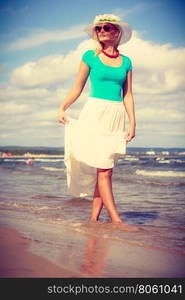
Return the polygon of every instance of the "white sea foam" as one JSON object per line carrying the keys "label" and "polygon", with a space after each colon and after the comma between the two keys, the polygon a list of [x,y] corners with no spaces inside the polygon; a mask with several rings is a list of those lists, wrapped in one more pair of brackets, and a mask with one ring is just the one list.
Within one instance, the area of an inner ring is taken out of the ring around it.
{"label": "white sea foam", "polygon": [[167,164],[171,163],[171,160],[160,160],[157,162],[162,163],[166,163]]}
{"label": "white sea foam", "polygon": [[25,161],[25,158],[20,159],[22,158],[18,159],[7,158],[2,160],[5,162],[8,162],[6,161],[11,162],[16,162],[20,161],[21,162]]}
{"label": "white sea foam", "polygon": [[185,152],[179,152],[178,155],[183,155],[184,157],[185,153]]}
{"label": "white sea foam", "polygon": [[162,151],[162,154],[165,155],[169,155],[169,152],[167,151]]}
{"label": "white sea foam", "polygon": [[42,167],[40,168],[48,171],[61,171],[65,172],[65,169],[61,168],[49,167],[43,167],[45,166]]}
{"label": "white sea foam", "polygon": [[42,158],[44,159],[38,158],[34,159],[37,161],[44,162],[55,162],[64,161],[64,159],[63,158],[55,159],[48,159]]}
{"label": "white sea foam", "polygon": [[180,163],[185,163],[185,160],[175,159],[170,160],[173,162]]}
{"label": "white sea foam", "polygon": [[148,176],[153,176],[151,177],[155,176],[156,178],[156,176],[161,177],[185,177],[185,172],[171,171],[154,171],[139,169],[137,169],[136,172],[137,175]]}
{"label": "white sea foam", "polygon": [[49,210],[47,211],[56,210],[63,210],[63,207],[61,206],[56,206],[40,205],[35,205],[23,203],[7,202],[0,201],[0,207],[3,208],[7,208],[5,207],[11,208],[11,207],[13,208],[29,210],[34,211],[45,211]]}
{"label": "white sea foam", "polygon": [[127,156],[123,159],[125,160],[132,161],[138,161],[139,159],[139,158],[132,156]]}
{"label": "white sea foam", "polygon": [[146,154],[149,155],[155,155],[155,152],[153,151],[146,151]]}
{"label": "white sea foam", "polygon": [[172,159],[166,159],[162,157],[158,157],[157,156],[156,161],[158,161],[158,163],[167,163],[165,164],[170,163],[175,163],[173,162],[178,163],[185,163],[185,160],[175,159],[170,158]]}
{"label": "white sea foam", "polygon": [[[46,159],[48,158],[36,158],[35,157],[34,162],[38,161],[36,162],[55,162],[64,161],[64,158]],[[11,158],[1,158],[2,161],[7,162],[22,162],[27,160],[28,158],[25,157],[21,158],[13,158],[9,157]]]}

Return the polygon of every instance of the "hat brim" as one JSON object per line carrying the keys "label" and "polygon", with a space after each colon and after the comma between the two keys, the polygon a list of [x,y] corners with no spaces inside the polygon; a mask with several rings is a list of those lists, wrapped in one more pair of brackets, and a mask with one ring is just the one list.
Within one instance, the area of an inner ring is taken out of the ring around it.
{"label": "hat brim", "polygon": [[[107,22],[106,23],[109,23],[118,26],[122,33],[121,38],[119,44],[123,44],[128,42],[130,39],[132,35],[132,30],[128,23],[122,22]],[[93,37],[93,28],[99,24],[106,22],[105,21],[104,22],[100,22],[96,24],[90,24],[85,26],[84,30],[92,39]]]}

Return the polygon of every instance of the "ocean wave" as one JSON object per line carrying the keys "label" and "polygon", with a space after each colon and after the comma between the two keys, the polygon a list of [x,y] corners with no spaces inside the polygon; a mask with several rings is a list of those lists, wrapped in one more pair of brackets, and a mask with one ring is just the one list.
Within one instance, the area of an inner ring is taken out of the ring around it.
{"label": "ocean wave", "polygon": [[65,169],[61,168],[49,167],[43,167],[45,166],[41,167],[41,169],[43,169],[47,171],[61,171],[65,172]]}
{"label": "ocean wave", "polygon": [[137,175],[147,176],[151,176],[166,177],[185,177],[185,172],[171,171],[155,171],[147,170],[137,169],[136,172]]}
{"label": "ocean wave", "polygon": [[6,162],[24,162],[25,160],[25,158],[15,159],[17,158],[13,159],[8,158],[4,159],[5,158],[1,159],[1,161]]}
{"label": "ocean wave", "polygon": [[176,159],[172,159],[171,161],[177,163],[185,163],[185,160]]}
{"label": "ocean wave", "polygon": [[158,163],[164,163],[168,164],[173,163],[185,163],[185,160],[170,158],[172,159],[166,159],[161,157],[157,157],[156,160]]}
{"label": "ocean wave", "polygon": [[149,155],[155,155],[155,151],[146,151],[146,154]]}
{"label": "ocean wave", "polygon": [[129,161],[137,161],[140,159],[134,156],[127,156],[123,159]]}
{"label": "ocean wave", "polygon": [[170,154],[169,151],[162,151],[161,153],[164,155],[169,155]]}
{"label": "ocean wave", "polygon": [[[32,161],[35,163],[36,162],[63,162],[64,160],[64,158],[55,158],[51,159],[45,158],[36,158]],[[24,157],[22,158],[6,158],[0,159],[0,162],[10,162],[8,163],[17,162],[25,162],[29,159],[28,158],[24,158]]]}
{"label": "ocean wave", "polygon": [[158,160],[158,163],[164,163],[169,164],[173,161],[169,160]]}
{"label": "ocean wave", "polygon": [[40,211],[44,211],[63,210],[63,207],[61,206],[56,206],[40,205],[36,205],[23,203],[7,202],[6,203],[2,201],[0,203],[0,208],[3,209],[23,209],[29,211],[35,212]]}
{"label": "ocean wave", "polygon": [[35,161],[44,162],[55,162],[64,161],[64,158],[50,159],[49,159],[41,158],[43,159],[39,158],[40,159],[36,158]]}

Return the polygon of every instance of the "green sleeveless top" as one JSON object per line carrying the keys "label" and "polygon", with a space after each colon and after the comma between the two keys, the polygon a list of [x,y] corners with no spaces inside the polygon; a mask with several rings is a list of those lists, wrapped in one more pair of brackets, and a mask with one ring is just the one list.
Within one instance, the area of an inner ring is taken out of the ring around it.
{"label": "green sleeveless top", "polygon": [[91,88],[89,97],[94,97],[114,101],[123,101],[122,92],[124,87],[124,83],[126,79],[127,72],[132,69],[132,63],[129,57],[122,55],[122,63],[120,67],[112,67],[107,65],[102,62],[98,56],[95,56],[95,52],[92,50],[88,50],[83,54],[82,59],[90,69],[90,78]]}

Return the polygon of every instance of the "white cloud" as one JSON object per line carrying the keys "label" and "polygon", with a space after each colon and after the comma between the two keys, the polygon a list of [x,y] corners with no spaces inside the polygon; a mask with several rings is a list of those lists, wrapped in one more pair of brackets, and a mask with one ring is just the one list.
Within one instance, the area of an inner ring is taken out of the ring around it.
{"label": "white cloud", "polygon": [[40,127],[40,126],[43,127],[50,127],[54,125],[53,122],[49,121],[39,121],[35,124]]}
{"label": "white cloud", "polygon": [[[125,45],[120,46],[120,51],[131,58],[133,63],[134,77],[133,75],[134,89],[135,93],[152,94],[170,93],[184,88],[185,84],[185,79],[182,75],[185,71],[185,65],[184,61],[185,53],[185,48],[174,48],[169,44],[162,45],[154,43],[150,41],[146,41],[141,38],[135,31],[130,42]],[[90,48],[93,48],[93,44],[91,40],[85,40],[76,49],[65,56],[63,55],[51,55],[32,62],[28,62],[14,70],[11,77],[11,82],[15,85],[19,85],[23,87],[40,87],[52,85],[72,78],[76,73],[78,69],[81,56],[84,51]]]}
{"label": "white cloud", "polygon": [[[4,103],[0,103],[0,111],[1,115],[11,115],[16,116],[17,114],[21,114],[31,112],[33,108],[31,105],[24,103],[26,104],[20,104],[13,101],[11,101]],[[15,122],[15,119],[14,120]]]}
{"label": "white cloud", "polygon": [[[184,99],[184,66],[184,60],[185,48],[174,48],[168,44],[162,45],[154,43],[150,41],[146,41],[135,32],[132,39],[128,44],[120,46],[120,52],[131,57],[133,64],[133,88],[136,105],[137,129],[136,136],[137,138],[131,146],[137,146],[137,142],[140,146],[153,145],[158,142],[157,146],[165,145],[165,139],[170,147],[172,146],[175,138],[182,139],[184,132],[184,109],[182,103]],[[20,133],[25,142],[28,138],[28,135],[39,144],[39,135],[43,137],[42,141],[43,145],[46,138],[48,142],[52,137],[54,132],[56,132],[56,145],[62,143],[63,127],[58,124],[57,116],[59,104],[68,93],[78,69],[79,64],[82,53],[88,49],[94,48],[91,40],[85,40],[79,44],[77,48],[66,55],[52,55],[44,57],[36,61],[25,63],[14,70],[11,75],[11,83],[6,86],[2,86],[0,93],[0,98],[5,102],[0,107],[3,124],[3,134],[6,135],[6,128],[11,128],[12,132],[12,139],[15,131]],[[80,111],[89,93],[87,86],[81,96],[66,113],[72,117],[78,117]],[[45,132],[48,132],[47,139]]]}
{"label": "white cloud", "polygon": [[52,55],[44,57],[36,61],[29,62],[15,69],[12,74],[11,79],[12,84],[30,88],[33,87],[46,86],[55,84],[71,78],[77,71],[78,69],[82,53],[89,48],[87,47],[93,43],[90,41],[83,41],[76,50],[72,51],[66,56],[62,55]]}
{"label": "white cloud", "polygon": [[35,120],[46,121],[55,121],[56,123],[57,117],[57,109],[53,110],[41,111],[39,111],[33,114],[33,116]]}
{"label": "white cloud", "polygon": [[19,39],[11,44],[9,47],[10,50],[17,50],[35,47],[49,42],[55,42],[67,40],[80,38],[84,36],[85,36],[84,27],[86,25],[78,25],[73,27],[72,27],[64,31],[63,30],[49,31],[44,30],[40,31],[38,30],[24,38]]}
{"label": "white cloud", "polygon": [[150,94],[157,93],[167,93],[175,91],[179,89],[184,89],[185,83],[185,79],[182,75],[185,71],[185,64],[184,60],[185,54],[185,48],[174,48],[169,44],[160,45],[143,39],[139,36],[137,32],[134,32],[133,37],[127,44],[120,46],[120,50],[131,58],[133,63],[134,77],[134,89],[136,93]]}
{"label": "white cloud", "polygon": [[161,123],[162,122],[177,122],[185,120],[185,113],[183,113],[180,111],[175,111],[172,109],[165,108],[161,109],[159,109],[156,107],[148,108],[143,108],[137,111],[137,116],[140,121],[144,120],[145,122],[148,121],[157,123],[156,122],[156,121]]}
{"label": "white cloud", "polygon": [[29,89],[25,89],[19,88],[15,86],[12,86],[8,84],[8,85],[1,86],[0,93],[0,98],[1,100],[6,99],[21,99],[38,98],[49,97],[51,93],[48,89],[40,88]]}

